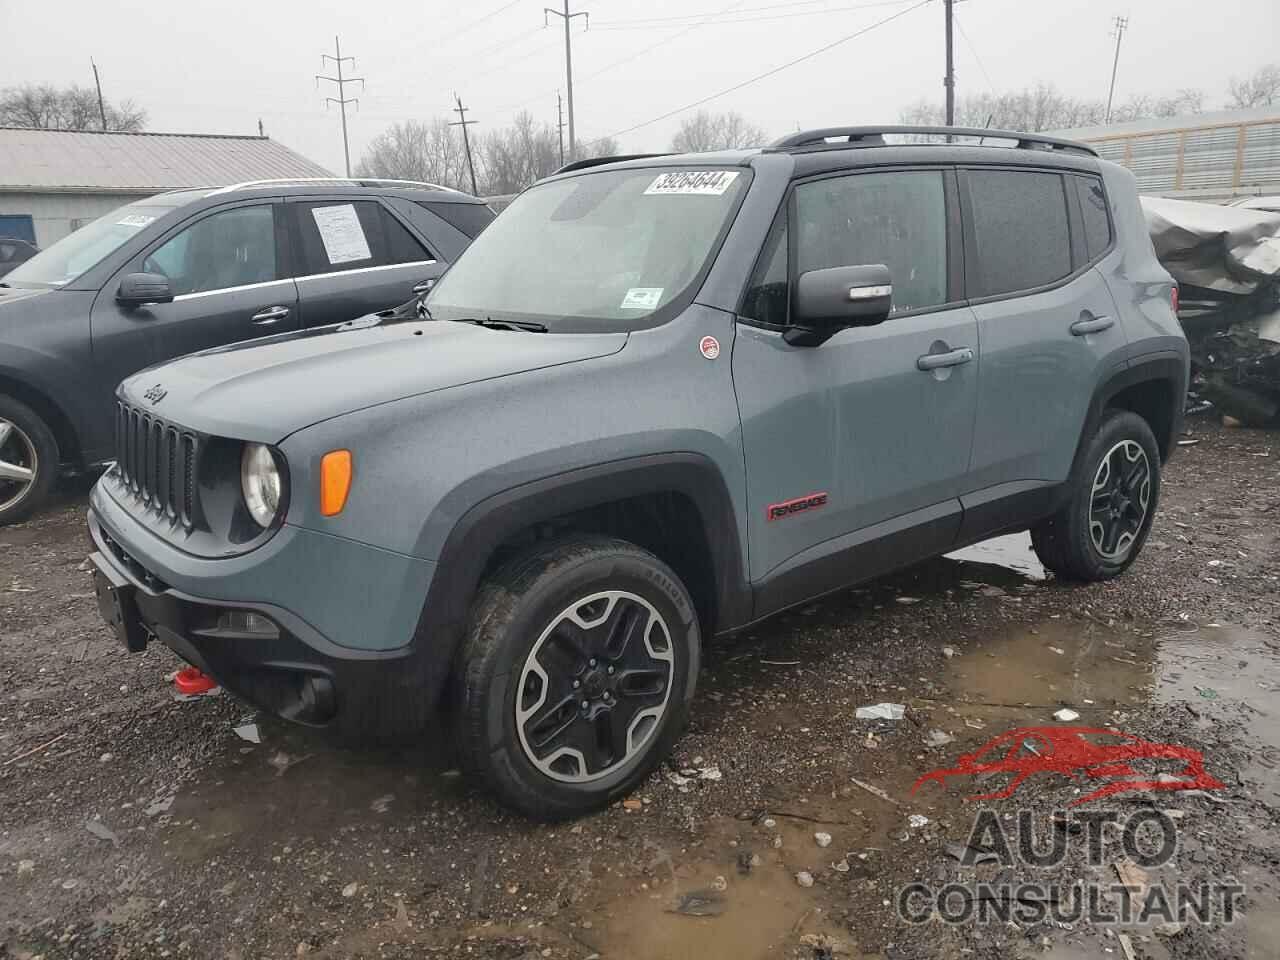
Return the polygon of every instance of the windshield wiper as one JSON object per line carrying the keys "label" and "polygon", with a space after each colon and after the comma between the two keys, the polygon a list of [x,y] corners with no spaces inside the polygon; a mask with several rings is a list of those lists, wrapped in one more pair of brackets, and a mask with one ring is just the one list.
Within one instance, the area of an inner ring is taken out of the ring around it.
{"label": "windshield wiper", "polygon": [[534,321],[514,320],[496,320],[489,317],[482,318],[449,318],[454,322],[468,323],[490,329],[505,330],[517,330],[529,332],[546,333],[549,328],[545,325]]}

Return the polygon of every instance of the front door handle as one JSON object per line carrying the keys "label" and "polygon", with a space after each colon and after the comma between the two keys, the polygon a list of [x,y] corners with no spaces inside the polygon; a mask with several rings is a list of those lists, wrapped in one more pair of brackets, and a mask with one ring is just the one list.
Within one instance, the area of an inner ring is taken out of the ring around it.
{"label": "front door handle", "polygon": [[948,367],[957,366],[972,361],[975,355],[972,348],[964,347],[937,354],[927,354],[919,357],[917,361],[917,369],[926,372]]}
{"label": "front door handle", "polygon": [[285,306],[272,306],[261,311],[251,317],[251,322],[256,325],[266,326],[275,324],[287,318],[290,313],[290,309]]}
{"label": "front door handle", "polygon": [[1071,335],[1082,336],[1107,330],[1114,325],[1114,319],[1108,316],[1097,316],[1087,319],[1081,319],[1071,324],[1070,329]]}

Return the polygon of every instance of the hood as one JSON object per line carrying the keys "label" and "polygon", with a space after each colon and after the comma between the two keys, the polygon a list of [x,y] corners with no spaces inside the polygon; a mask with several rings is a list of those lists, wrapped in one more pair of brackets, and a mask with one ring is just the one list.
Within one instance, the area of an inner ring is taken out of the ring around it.
{"label": "hood", "polygon": [[10,317],[9,308],[21,302],[30,307],[36,298],[48,298],[59,292],[49,288],[18,288],[0,287],[0,317]]}
{"label": "hood", "polygon": [[263,339],[191,355],[135,373],[121,384],[120,393],[126,400],[169,421],[208,434],[275,444],[305,426],[371,406],[489,379],[605,356],[620,351],[628,339],[625,333],[581,334],[532,333],[489,329],[458,322],[428,321],[390,324],[354,329],[329,328]]}

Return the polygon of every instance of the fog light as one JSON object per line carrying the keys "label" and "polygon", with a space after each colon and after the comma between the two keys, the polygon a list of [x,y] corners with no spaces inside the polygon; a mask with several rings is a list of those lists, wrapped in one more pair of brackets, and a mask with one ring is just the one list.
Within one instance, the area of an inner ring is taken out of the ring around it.
{"label": "fog light", "polygon": [[225,610],[218,615],[217,630],[223,632],[274,638],[279,637],[279,629],[269,618],[256,612],[243,610]]}

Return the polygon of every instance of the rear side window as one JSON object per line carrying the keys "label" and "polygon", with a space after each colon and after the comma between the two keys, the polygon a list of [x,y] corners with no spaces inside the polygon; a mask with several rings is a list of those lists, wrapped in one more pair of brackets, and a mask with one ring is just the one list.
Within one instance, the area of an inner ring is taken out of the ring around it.
{"label": "rear side window", "polygon": [[977,258],[977,287],[969,292],[974,297],[986,297],[1039,287],[1063,279],[1073,272],[1067,209],[1062,175],[1028,171],[988,170],[970,170],[967,174]]}
{"label": "rear side window", "polygon": [[1088,176],[1073,176],[1079,198],[1088,257],[1090,261],[1097,259],[1110,247],[1112,240],[1112,229],[1107,207],[1107,200],[1100,178]]}
{"label": "rear side window", "polygon": [[418,205],[444,220],[471,239],[477,237],[496,215],[486,206],[478,203],[455,203],[419,201]]}
{"label": "rear side window", "polygon": [[312,275],[431,260],[432,256],[415,237],[378,202],[357,200],[293,203],[301,249],[300,276]]}
{"label": "rear side window", "polygon": [[795,190],[797,274],[828,267],[884,264],[890,268],[893,286],[893,309],[894,313],[942,304],[947,301],[947,245],[946,212],[942,174],[931,170],[855,174],[801,184]]}

